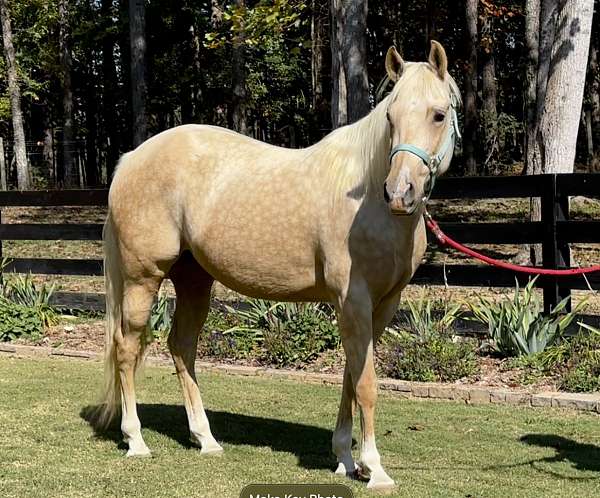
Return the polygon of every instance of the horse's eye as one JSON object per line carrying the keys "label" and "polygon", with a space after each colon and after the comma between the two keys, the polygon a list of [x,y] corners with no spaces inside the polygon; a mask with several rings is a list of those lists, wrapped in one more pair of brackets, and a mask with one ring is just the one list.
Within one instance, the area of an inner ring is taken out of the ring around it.
{"label": "horse's eye", "polygon": [[436,123],[440,123],[443,122],[446,116],[445,113],[440,112],[436,112],[434,116],[434,120]]}

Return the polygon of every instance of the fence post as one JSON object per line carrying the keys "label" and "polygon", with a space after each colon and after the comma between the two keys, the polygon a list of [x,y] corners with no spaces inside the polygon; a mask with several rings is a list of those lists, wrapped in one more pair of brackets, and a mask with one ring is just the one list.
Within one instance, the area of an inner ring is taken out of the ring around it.
{"label": "fence post", "polygon": [[5,192],[7,189],[6,168],[5,167],[5,155],[3,138],[0,136],[0,189]]}
{"label": "fence post", "polygon": [[[544,237],[542,251],[543,267],[556,269],[570,267],[570,252],[568,244],[559,241],[557,233],[557,222],[568,219],[569,213],[569,202],[568,197],[557,195],[557,174],[544,175],[545,186],[541,200],[541,218],[544,228]],[[558,277],[546,276],[543,283],[544,313],[548,314],[561,300],[570,295],[570,288],[559,285]],[[569,302],[566,310],[571,310]]]}

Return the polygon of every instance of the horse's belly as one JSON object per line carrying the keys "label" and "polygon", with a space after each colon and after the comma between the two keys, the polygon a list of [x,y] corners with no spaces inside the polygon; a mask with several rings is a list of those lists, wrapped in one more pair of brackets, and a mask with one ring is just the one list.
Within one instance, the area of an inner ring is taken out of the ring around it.
{"label": "horse's belly", "polygon": [[198,261],[214,278],[226,286],[240,293],[254,297],[282,300],[327,300],[322,269],[308,236],[296,233],[286,237],[286,233],[272,227],[256,226],[251,230],[230,225],[228,230],[207,231],[201,236],[194,239],[190,248]]}

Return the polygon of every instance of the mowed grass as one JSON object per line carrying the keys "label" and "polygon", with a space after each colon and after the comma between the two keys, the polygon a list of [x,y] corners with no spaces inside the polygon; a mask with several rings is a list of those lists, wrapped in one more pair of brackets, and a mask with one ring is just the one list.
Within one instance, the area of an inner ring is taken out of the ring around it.
{"label": "mowed grass", "polygon": [[[236,497],[244,485],[251,483],[348,483],[331,472],[335,464],[329,449],[340,393],[339,387],[308,385],[290,381],[240,377],[211,373],[200,373],[203,396],[216,437],[226,450],[222,457],[205,457],[188,444],[188,431],[178,383],[170,367],[146,367],[137,384],[144,438],[154,453],[151,459],[126,459],[117,429],[97,435],[87,421],[86,411],[94,404],[102,373],[100,363],[73,361],[0,358],[0,496],[5,498],[126,496],[147,497]],[[393,497],[595,497],[600,493],[600,416],[575,412],[498,406],[467,406],[453,402],[409,401],[382,394],[378,408],[377,440],[387,470],[399,485]],[[357,497],[371,496],[363,482],[349,482]]]}

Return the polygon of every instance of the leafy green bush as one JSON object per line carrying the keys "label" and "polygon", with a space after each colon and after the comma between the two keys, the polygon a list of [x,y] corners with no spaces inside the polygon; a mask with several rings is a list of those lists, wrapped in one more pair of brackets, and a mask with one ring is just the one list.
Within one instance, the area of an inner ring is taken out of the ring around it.
{"label": "leafy green bush", "polygon": [[250,356],[256,345],[252,336],[245,331],[237,328],[238,323],[235,315],[230,313],[224,313],[218,310],[210,310],[199,339],[199,352],[201,357],[209,357],[221,360],[229,360],[246,358]]}
{"label": "leafy green bush", "polygon": [[406,318],[406,328],[420,338],[423,339],[449,333],[452,329],[455,321],[461,315],[460,304],[451,305],[449,300],[437,300],[427,299],[423,296],[418,300],[407,300],[409,311]]}
{"label": "leafy green bush", "polygon": [[0,341],[8,341],[25,337],[36,339],[42,336],[45,327],[52,325],[57,322],[58,314],[49,302],[55,289],[55,284],[48,286],[43,283],[38,285],[34,283],[31,275],[14,275],[9,279],[5,279],[2,270],[7,266],[7,260],[3,259],[0,263]]}
{"label": "leafy green bush", "polygon": [[523,368],[522,381],[528,383],[535,382],[544,377],[554,377],[558,383],[561,389],[574,392],[600,391],[600,330],[581,323],[581,329],[577,335],[563,340],[541,352],[533,355],[516,358],[507,365],[508,368]]}
{"label": "leafy green bush", "polygon": [[600,390],[600,329],[599,329],[580,323],[581,327],[587,331],[580,330],[579,334],[572,339],[568,344],[569,349],[562,364],[558,363],[549,366],[552,368],[559,368],[560,374],[560,388],[574,392],[596,391]]}
{"label": "leafy green bush", "polygon": [[464,340],[456,343],[451,340],[450,336],[441,334],[432,334],[423,338],[404,332],[388,332],[384,337],[378,354],[380,367],[384,375],[394,378],[412,381],[444,381],[451,382],[476,373],[478,368],[475,352],[476,346],[472,340]]}
{"label": "leafy green bush", "polygon": [[50,303],[51,298],[56,288],[54,283],[48,286],[45,283],[37,284],[33,281],[31,274],[24,275],[14,275],[8,280],[2,280],[2,284],[1,295],[8,301],[15,304],[35,310],[39,317],[44,327],[52,325],[57,322],[58,315],[55,309]]}
{"label": "leafy green bush", "polygon": [[251,299],[246,303],[250,306],[246,309],[238,309],[228,308],[230,313],[235,314],[240,324],[227,331],[228,334],[246,332],[250,336],[259,349],[259,360],[268,363],[283,366],[288,366],[311,360],[320,353],[328,349],[336,348],[339,344],[339,334],[336,326],[332,321],[332,311],[330,306],[313,303],[296,303],[272,302],[256,299]]}
{"label": "leafy green bush", "polygon": [[36,339],[42,336],[44,328],[44,324],[42,316],[37,308],[27,306],[13,302],[4,297],[0,297],[0,341],[6,342],[25,337]]}
{"label": "leafy green bush", "polygon": [[517,282],[514,297],[510,300],[505,299],[499,303],[495,303],[485,297],[479,296],[479,304],[468,303],[474,315],[474,319],[488,326],[489,336],[496,351],[505,356],[515,356],[539,353],[556,342],[584,305],[580,303],[572,312],[564,313],[568,298],[560,302],[549,315],[543,315],[541,301],[533,287],[536,279],[532,279],[521,293]]}

